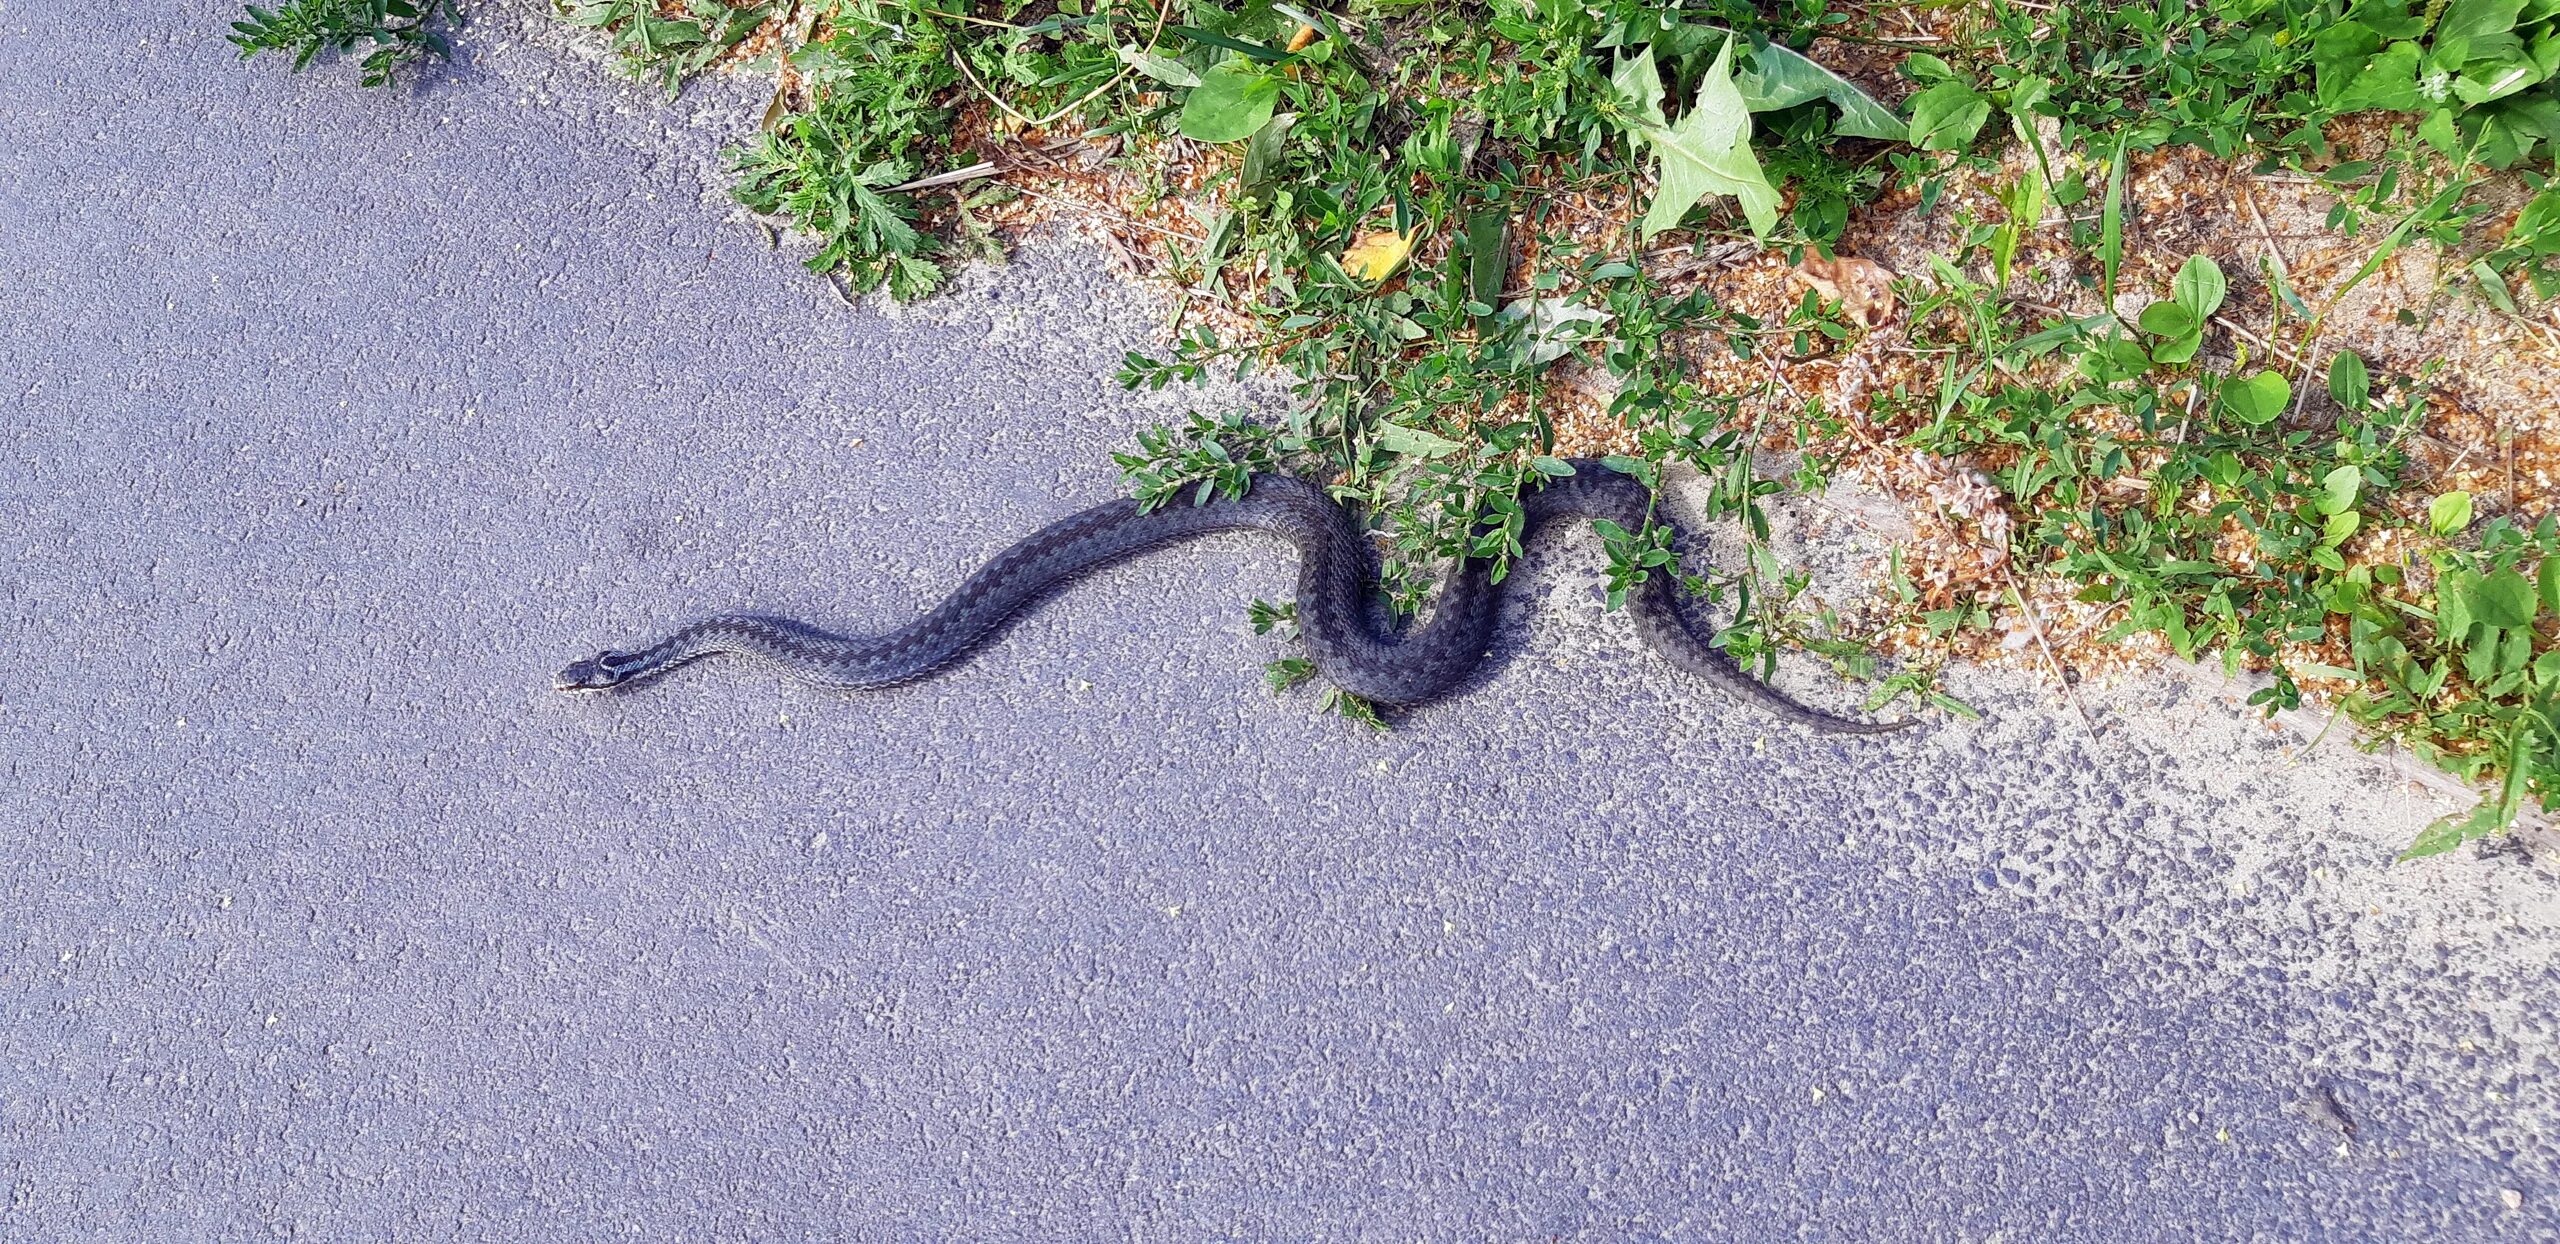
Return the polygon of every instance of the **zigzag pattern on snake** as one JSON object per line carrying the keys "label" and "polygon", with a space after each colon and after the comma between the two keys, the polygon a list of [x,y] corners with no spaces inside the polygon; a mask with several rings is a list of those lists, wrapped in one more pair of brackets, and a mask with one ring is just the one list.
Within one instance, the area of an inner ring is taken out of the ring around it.
{"label": "zigzag pattern on snake", "polygon": [[[563,669],[555,685],[562,691],[596,691],[636,685],[708,655],[748,656],[822,688],[853,690],[892,686],[937,673],[990,643],[1010,620],[1085,574],[1163,546],[1222,530],[1255,529],[1281,535],[1301,554],[1296,610],[1301,636],[1318,671],[1346,693],[1386,706],[1414,706],[1455,691],[1489,654],[1501,591],[1484,559],[1464,559],[1448,570],[1427,623],[1400,632],[1378,624],[1372,608],[1376,593],[1376,558],[1348,514],[1312,482],[1281,475],[1256,475],[1244,496],[1142,511],[1134,499],[1106,503],[1062,519],[1003,551],[920,620],[876,636],[843,635],[789,619],[757,615],[720,616],[694,623],[645,648],[605,651]],[[1628,595],[1627,608],[1641,636],[1670,663],[1784,720],[1830,733],[1878,733],[1910,722],[1858,722],[1803,705],[1744,673],[1689,626],[1670,577],[1657,572]],[[1632,532],[1644,526],[1654,498],[1642,484],[1590,460],[1575,460],[1574,473],[1521,495],[1525,538],[1547,523],[1566,518],[1607,519]]]}

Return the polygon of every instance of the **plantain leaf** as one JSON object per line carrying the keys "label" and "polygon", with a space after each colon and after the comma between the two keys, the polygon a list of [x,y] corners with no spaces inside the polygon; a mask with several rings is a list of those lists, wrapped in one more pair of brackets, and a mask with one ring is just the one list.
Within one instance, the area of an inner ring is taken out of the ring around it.
{"label": "plantain leaf", "polygon": [[1223,143],[1244,140],[1263,128],[1275,113],[1281,90],[1279,81],[1246,60],[1232,59],[1211,68],[1201,76],[1201,85],[1191,90],[1180,113],[1178,127],[1183,135],[1202,142]]}

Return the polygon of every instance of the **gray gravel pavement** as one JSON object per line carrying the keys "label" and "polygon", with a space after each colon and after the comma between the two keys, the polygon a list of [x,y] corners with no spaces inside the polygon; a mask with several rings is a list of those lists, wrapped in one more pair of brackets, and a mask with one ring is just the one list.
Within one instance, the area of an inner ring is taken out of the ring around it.
{"label": "gray gravel pavement", "polygon": [[[671,107],[570,54],[533,6],[484,6],[462,61],[416,90],[359,94],[344,67],[299,79],[230,61],[222,3],[111,6],[0,1],[0,1125],[0,1239],[33,1241],[1566,1240],[2540,1240],[2557,1238],[2554,860],[2517,847],[2394,870],[2389,853],[2441,806],[2393,785],[2374,761],[2293,747],[2188,680],[2092,694],[2104,742],[2023,676],[1965,675],[1990,717],[1872,743],[1798,736],[1677,678],[1597,606],[1592,541],[1545,549],[1505,667],[1481,690],[1376,737],[1265,693],[1244,603],[1288,591],[1283,551],[1240,536],[1168,553],[1090,583],[945,680],[841,698],[707,666],[638,696],[573,699],[546,690],[566,658],[733,606],[857,624],[906,617],[996,547],[1117,487],[1106,454],[1184,397],[1130,398],[1107,375],[1160,314],[1068,238],[913,311],[848,310],[709,198],[711,155],[753,102],[716,84]],[[1808,667],[1785,678],[1811,699],[1840,694]]]}

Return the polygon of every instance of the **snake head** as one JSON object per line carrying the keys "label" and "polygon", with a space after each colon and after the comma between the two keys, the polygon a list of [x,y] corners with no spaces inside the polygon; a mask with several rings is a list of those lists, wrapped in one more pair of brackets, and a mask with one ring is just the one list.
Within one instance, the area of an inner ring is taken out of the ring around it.
{"label": "snake head", "polygon": [[627,684],[639,675],[647,664],[640,654],[608,649],[592,657],[573,662],[556,676],[555,689],[564,692],[588,692],[609,690]]}

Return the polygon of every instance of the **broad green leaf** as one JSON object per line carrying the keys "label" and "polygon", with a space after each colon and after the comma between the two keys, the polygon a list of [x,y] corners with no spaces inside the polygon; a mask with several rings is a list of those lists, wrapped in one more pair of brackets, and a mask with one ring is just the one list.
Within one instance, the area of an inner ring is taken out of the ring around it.
{"label": "broad green leaf", "polygon": [[1651,46],[1647,47],[1632,58],[1621,61],[1612,76],[1612,85],[1623,106],[1644,126],[1661,127],[1668,124],[1662,106],[1664,90]]}
{"label": "broad green leaf", "polygon": [[2182,365],[2193,359],[2201,348],[2201,334],[2189,333],[2180,337],[2160,343],[2150,351],[2153,362],[2171,366]]}
{"label": "broad green leaf", "polygon": [[2362,483],[2362,471],[2355,466],[2339,466],[2323,476],[2323,492],[2317,503],[2317,510],[2324,515],[2338,515],[2351,510],[2355,505]]}
{"label": "broad green leaf", "polygon": [[2290,383],[2283,374],[2272,371],[2260,371],[2242,381],[2226,384],[2221,393],[2222,402],[2234,417],[2249,425],[2263,425],[2271,422],[2283,413],[2292,395]]}
{"label": "broad green leaf", "polygon": [[[2430,530],[2437,536],[2449,538],[2466,529],[2473,519],[2474,507],[2472,495],[2465,491],[2452,491],[2440,495],[2433,499],[2428,508]],[[2560,611],[2560,605],[2555,605],[2555,611]]]}
{"label": "broad green leaf", "polygon": [[1239,188],[1248,194],[1256,192],[1270,181],[1285,153],[1286,140],[1299,117],[1297,113],[1276,114],[1247,140],[1240,176]]}
{"label": "broad green leaf", "polygon": [[2538,569],[2538,592],[2542,610],[2560,615],[2560,557],[2544,558]]}
{"label": "broad green leaf", "polygon": [[2477,621],[2503,629],[2530,625],[2539,606],[2536,586],[2514,569],[2502,569],[2476,581],[2470,592],[2473,615]]}
{"label": "broad green leaf", "polygon": [[2227,281],[2218,264],[2209,255],[2197,254],[2188,259],[2174,278],[2173,291],[2176,304],[2190,311],[2199,326],[2209,320],[2224,302],[2227,290]]}
{"label": "broad green leaf", "polygon": [[1666,128],[1647,125],[1639,130],[1661,158],[1660,185],[1643,221],[1643,233],[1649,238],[1676,226],[1692,205],[1711,193],[1737,197],[1755,235],[1766,236],[1777,224],[1779,199],[1750,148],[1751,117],[1730,75],[1733,43],[1729,38],[1701,79],[1697,98],[1677,124]]}
{"label": "broad green leaf", "polygon": [[1130,44],[1122,44],[1116,51],[1123,62],[1147,77],[1177,87],[1195,87],[1201,84],[1200,76],[1177,59]]}
{"label": "broad green leaf", "polygon": [[2477,106],[2516,94],[2543,81],[2547,75],[2529,58],[2520,46],[2504,56],[2472,63],[2451,84],[2453,95],[2464,103]]}
{"label": "broad green leaf", "polygon": [[2402,41],[2390,44],[2346,79],[2332,105],[2342,113],[2368,110],[2415,111],[2422,109],[2425,98],[2420,91],[2422,50],[2416,42]]}
{"label": "broad green leaf", "polygon": [[2443,8],[2432,33],[2433,40],[2439,45],[2458,43],[2473,47],[2498,36],[2512,36],[2519,15],[2523,9],[2525,0],[2451,0]]}
{"label": "broad green leaf", "polygon": [[1784,46],[1754,38],[1747,63],[1734,73],[1735,85],[1748,108],[1753,112],[1773,111],[1817,99],[1829,100],[1841,114],[1833,129],[1838,134],[1895,141],[1909,141],[1910,127],[1889,107],[1829,69]]}
{"label": "broad green leaf", "polygon": [[2332,398],[2343,408],[2351,412],[2361,412],[2367,407],[2370,397],[2370,374],[2364,361],[2356,352],[2343,350],[2333,357],[2326,382]]}
{"label": "broad green leaf", "polygon": [[2144,331],[2163,338],[2177,338],[2186,336],[2197,331],[2200,322],[2190,308],[2177,301],[2161,300],[2148,304],[2137,318],[2137,323]]}
{"label": "broad green leaf", "polygon": [[2359,79],[2373,55],[2383,47],[2384,40],[2380,34],[2362,21],[2348,20],[2325,25],[2312,39],[2311,52],[2316,78],[2316,97],[2324,104],[2340,101]]}
{"label": "broad green leaf", "polygon": [[1991,101],[1964,81],[1948,80],[1929,87],[1911,98],[1910,143],[1925,150],[1960,151],[1969,147],[1991,114]]}
{"label": "broad green leaf", "polygon": [[1397,455],[1427,458],[1441,457],[1462,448],[1461,443],[1427,430],[1390,423],[1379,425],[1377,442],[1380,446]]}
{"label": "broad green leaf", "polygon": [[1250,137],[1272,119],[1282,90],[1277,79],[1248,60],[1234,59],[1218,64],[1201,76],[1201,85],[1190,91],[1177,122],[1181,133],[1198,141],[1216,143],[1236,142]]}
{"label": "broad green leaf", "polygon": [[2329,514],[2324,523],[2322,543],[2332,548],[2339,546],[2359,528],[2361,521],[2361,514],[2355,510]]}
{"label": "broad green leaf", "polygon": [[2450,109],[2436,109],[2417,128],[2418,137],[2446,158],[2457,160],[2463,156],[2463,144]]}
{"label": "broad green leaf", "polygon": [[2449,649],[2465,646],[2474,622],[2473,595],[2478,578],[2467,571],[2451,570],[2439,580],[2436,618],[2439,644]]}

